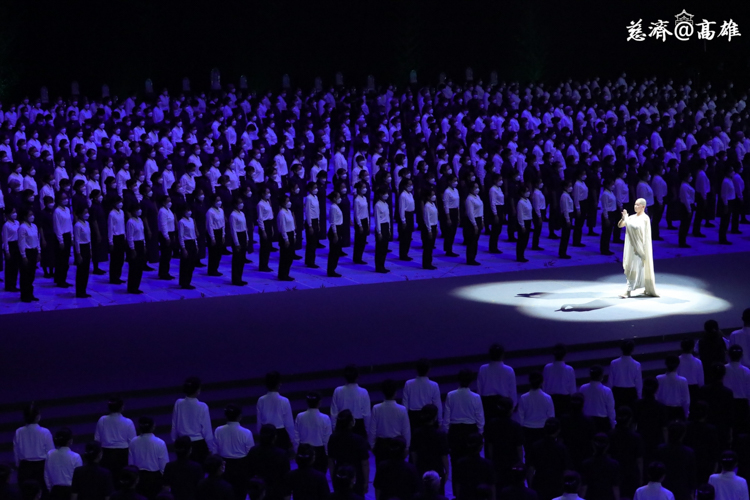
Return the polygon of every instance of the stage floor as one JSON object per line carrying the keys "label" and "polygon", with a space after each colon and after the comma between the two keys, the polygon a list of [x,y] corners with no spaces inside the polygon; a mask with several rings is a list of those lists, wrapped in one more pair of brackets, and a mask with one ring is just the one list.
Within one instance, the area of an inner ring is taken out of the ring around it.
{"label": "stage floor", "polygon": [[[535,270],[447,277],[440,279],[406,279],[363,286],[291,288],[286,293],[260,293],[189,300],[178,300],[3,316],[0,322],[4,343],[0,365],[7,381],[2,399],[9,402],[180,385],[187,375],[197,375],[209,383],[257,377],[274,368],[290,374],[337,368],[352,362],[363,366],[414,360],[421,357],[442,358],[482,353],[491,342],[501,342],[511,351],[563,342],[571,344],[639,336],[643,337],[700,330],[705,319],[716,318],[722,327],[738,326],[742,309],[750,306],[750,252],[736,252],[656,260],[656,282],[661,298],[616,299],[625,283],[621,265],[616,260],[590,265],[559,265],[557,261],[534,260]],[[454,266],[460,271],[470,266]]]}

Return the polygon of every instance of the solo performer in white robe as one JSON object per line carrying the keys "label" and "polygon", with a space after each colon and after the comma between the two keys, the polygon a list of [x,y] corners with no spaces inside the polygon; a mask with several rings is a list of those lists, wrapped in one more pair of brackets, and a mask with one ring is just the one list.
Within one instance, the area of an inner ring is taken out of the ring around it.
{"label": "solo performer in white robe", "polygon": [[629,216],[626,210],[622,210],[622,218],[618,223],[619,228],[626,227],[626,235],[624,244],[623,263],[624,273],[627,279],[627,291],[619,297],[626,298],[630,297],[633,290],[645,288],[644,294],[654,297],[658,297],[655,288],[655,277],[653,263],[652,241],[650,220],[649,216],[645,213],[646,203],[645,199],[639,198],[634,205],[635,214]]}

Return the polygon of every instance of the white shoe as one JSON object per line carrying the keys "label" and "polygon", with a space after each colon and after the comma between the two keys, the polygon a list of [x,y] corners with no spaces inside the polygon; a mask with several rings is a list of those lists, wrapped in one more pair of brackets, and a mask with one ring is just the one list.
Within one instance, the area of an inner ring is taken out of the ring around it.
{"label": "white shoe", "polygon": [[631,292],[629,291],[627,291],[623,294],[619,295],[619,297],[624,299],[626,298],[630,298],[631,296]]}

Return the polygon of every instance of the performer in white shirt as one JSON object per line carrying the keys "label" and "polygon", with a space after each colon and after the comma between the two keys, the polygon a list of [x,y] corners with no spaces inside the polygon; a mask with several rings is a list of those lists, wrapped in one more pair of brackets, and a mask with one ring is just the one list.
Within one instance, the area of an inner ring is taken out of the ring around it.
{"label": "performer in white shirt", "polygon": [[58,195],[53,217],[53,226],[56,239],[54,243],[55,247],[55,283],[57,287],[64,288],[71,287],[66,281],[69,267],[69,261],[72,244],[72,219],[69,206],[69,200],[68,193],[60,192]]}
{"label": "performer in white shirt", "polygon": [[229,228],[230,242],[232,246],[232,259],[231,263],[232,269],[232,284],[238,286],[243,286],[247,284],[243,279],[244,264],[245,264],[248,243],[250,239],[249,237],[246,217],[244,211],[245,206],[243,198],[234,198],[232,205],[232,211],[229,217]]}
{"label": "performer in white shirt", "polygon": [[614,193],[612,191],[614,187],[614,179],[605,179],[600,199],[602,211],[601,215],[602,231],[600,238],[600,253],[607,256],[614,255],[610,248],[613,229],[618,220],[617,203]]}
{"label": "performer in white shirt", "polygon": [[288,398],[281,396],[279,392],[281,385],[281,375],[277,372],[273,371],[266,374],[265,383],[268,392],[258,399],[256,410],[257,426],[256,432],[260,434],[262,425],[268,424],[273,425],[276,430],[276,438],[275,445],[291,454],[296,450],[297,444],[292,411]]}
{"label": "performer in white shirt", "polygon": [[632,408],[634,403],[641,397],[642,389],[642,375],[640,363],[633,359],[632,354],[636,344],[631,340],[626,340],[621,343],[620,347],[622,354],[619,358],[614,359],[610,364],[610,370],[607,385],[611,388],[615,402],[615,408],[626,405]]}
{"label": "performer in white shirt", "polygon": [[48,454],[45,466],[44,476],[46,485],[50,492],[50,498],[54,499],[70,497],[73,475],[75,468],[83,465],[80,455],[74,452],[70,449],[73,441],[73,435],[69,428],[62,428],[55,433],[54,442],[57,449],[51,450]]}
{"label": "performer in white shirt", "polygon": [[375,271],[379,273],[387,273],[391,271],[384,267],[388,250],[388,245],[391,238],[390,208],[387,202],[389,195],[385,189],[380,189],[376,195],[375,212],[376,243],[375,254]]}
{"label": "performer in white shirt", "polygon": [[505,197],[502,189],[503,181],[502,176],[498,174],[494,174],[494,180],[493,184],[489,189],[489,203],[492,216],[490,240],[489,245],[489,253],[498,254],[502,253],[498,248],[498,242],[502,227],[505,222]]}
{"label": "performer in white shirt", "polygon": [[272,270],[268,265],[273,240],[275,236],[274,225],[274,217],[273,210],[270,203],[271,194],[269,188],[262,188],[260,194],[260,200],[257,205],[257,222],[259,230],[260,241],[259,260],[259,271],[264,272],[271,272]]}
{"label": "performer in white shirt", "polygon": [[197,399],[201,391],[201,381],[196,377],[190,377],[183,383],[183,390],[185,397],[177,400],[173,407],[171,437],[174,442],[179,436],[189,436],[192,442],[192,459],[201,464],[209,454],[216,453],[216,449],[208,406]]}
{"label": "performer in white shirt", "polygon": [[307,194],[304,199],[303,204],[303,208],[306,246],[305,253],[305,263],[307,267],[315,269],[320,268],[315,262],[315,253],[317,248],[324,248],[320,243],[321,236],[320,225],[320,208],[318,198],[318,186],[316,182],[312,181],[307,183]]}
{"label": "performer in white shirt", "polygon": [[214,195],[213,203],[206,214],[206,229],[209,237],[208,260],[207,275],[212,276],[219,277],[224,275],[218,270],[225,245],[225,238],[226,232],[225,227],[226,221],[223,208],[222,209],[223,201],[218,195]]}
{"label": "performer in white shirt", "polygon": [[426,189],[423,194],[423,204],[422,213],[423,217],[422,230],[422,268],[428,270],[434,270],[438,268],[433,265],[433,254],[437,235],[439,218],[438,213],[438,209],[436,205],[437,197],[434,189]]}
{"label": "performer in white shirt", "polygon": [[[169,458],[165,442],[154,435],[154,420],[150,417],[140,417],[138,424],[139,435],[131,440],[129,446],[129,465],[133,466],[138,469],[138,493],[149,498],[154,497],[162,490],[163,473]],[[125,468],[121,474],[125,473],[129,468]]]}
{"label": "performer in white shirt", "polygon": [[623,210],[621,219],[618,223],[618,228],[626,227],[626,234],[623,257],[623,266],[627,280],[627,291],[619,297],[626,298],[631,296],[632,291],[641,288],[645,288],[645,294],[654,297],[658,297],[655,288],[655,280],[653,264],[652,236],[649,217],[645,212],[645,200],[639,197],[634,206],[635,214],[628,216],[627,211]]}
{"label": "performer in white shirt", "polygon": [[184,212],[178,224],[178,239],[180,250],[179,284],[181,289],[191,290],[196,288],[191,283],[192,277],[196,262],[198,262],[198,252],[195,223],[192,217],[192,209],[188,206]]}
{"label": "performer in white shirt", "polygon": [[530,387],[529,391],[521,396],[518,406],[518,413],[519,423],[523,426],[526,446],[527,450],[532,445],[544,437],[544,426],[547,419],[555,417],[555,410],[552,398],[542,390],[543,378],[542,374],[536,371],[529,374],[529,383]]}
{"label": "performer in white shirt", "polygon": [[679,356],[674,355],[668,355],[665,359],[666,373],[657,376],[658,388],[656,395],[657,400],[666,406],[668,421],[677,420],[686,420],[689,414],[690,402],[690,397],[687,380],[676,373],[680,362]]}
{"label": "performer in white shirt", "polygon": [[484,205],[479,195],[480,191],[478,183],[474,182],[469,185],[469,194],[465,201],[465,209],[466,219],[464,227],[464,233],[467,247],[466,254],[466,261],[467,265],[477,266],[481,264],[476,260],[479,238],[484,227]]}
{"label": "performer in white shirt", "polygon": [[356,264],[365,264],[362,258],[370,231],[369,202],[369,187],[367,183],[363,181],[359,181],[355,186],[356,194],[354,201],[354,216],[355,232],[353,256],[353,262]]}
{"label": "performer in white shirt", "polygon": [[360,387],[357,382],[359,375],[359,371],[355,365],[347,365],[344,369],[344,376],[346,384],[335,389],[331,400],[330,413],[332,420],[337,420],[339,413],[344,410],[350,411],[354,420],[353,432],[367,439],[367,429],[369,429],[369,423],[371,416],[371,406],[369,394],[367,389]]}
{"label": "performer in white shirt", "polygon": [[666,469],[663,463],[659,462],[652,462],[647,468],[646,475],[648,480],[648,484],[637,489],[633,500],[675,500],[673,493],[662,486],[662,482],[666,476]]}
{"label": "performer in white shirt", "polygon": [[459,257],[453,250],[453,245],[457,228],[461,223],[459,206],[460,200],[460,196],[457,189],[458,183],[455,173],[448,176],[447,187],[442,194],[442,198],[444,214],[442,232],[444,243],[444,250],[447,257]]}
{"label": "performer in white shirt", "polygon": [[396,403],[395,398],[397,387],[393,380],[387,379],[381,385],[384,401],[373,406],[368,432],[369,440],[377,464],[391,457],[389,452],[393,442],[394,438],[400,437],[404,439],[407,449],[410,445],[411,433],[407,411],[405,407]]}
{"label": "performer in white shirt", "polygon": [[76,298],[87,298],[92,296],[86,290],[89,279],[89,268],[91,260],[91,231],[89,223],[90,214],[87,207],[79,210],[76,216],[76,222],[73,229],[73,243],[76,267]]}
{"label": "performer in white shirt", "polygon": [[738,461],[737,454],[733,451],[726,451],[722,453],[720,461],[721,469],[721,473],[712,474],[709,479],[709,484],[713,486],[715,491],[715,500],[747,500],[750,498],[746,479],[737,476],[736,472]]}
{"label": "performer in white shirt", "polygon": [[[516,261],[524,263],[529,261],[525,257],[525,251],[528,245],[530,234],[532,229],[533,211],[533,206],[530,200],[531,192],[530,188],[526,186],[522,186],[519,191],[519,198],[517,203],[516,212],[518,227],[518,237],[516,241]],[[511,222],[509,217],[509,227],[512,227]]]}
{"label": "performer in white shirt", "polygon": [[293,281],[294,279],[289,274],[294,258],[296,229],[294,215],[291,210],[292,204],[288,195],[282,195],[280,202],[280,208],[277,215],[277,226],[278,232],[281,238],[281,245],[279,262],[278,277],[280,281]]}
{"label": "performer in white shirt", "polygon": [[406,261],[410,261],[414,260],[408,255],[411,243],[414,224],[415,202],[413,194],[414,187],[412,180],[405,177],[401,180],[399,189],[398,206],[399,249],[399,260]]}
{"label": "performer in white shirt", "polygon": [[310,446],[314,451],[315,458],[312,466],[324,475],[328,468],[327,445],[332,433],[332,426],[330,417],[320,412],[319,408],[321,396],[315,392],[311,392],[306,396],[306,400],[308,409],[298,414],[295,421],[296,433],[296,441],[300,444],[300,448],[304,444]]}
{"label": "performer in white shirt", "polygon": [[13,441],[13,449],[17,474],[17,482],[21,484],[27,481],[37,481],[41,487],[45,485],[45,466],[48,454],[55,449],[52,434],[48,429],[39,425],[41,415],[37,406],[32,402],[23,410],[24,425],[16,430]]}
{"label": "performer in white shirt", "polygon": [[422,411],[425,406],[430,404],[435,406],[437,413],[437,423],[439,424],[442,419],[442,403],[440,391],[438,383],[429,379],[430,362],[426,359],[420,359],[416,365],[417,377],[406,381],[405,385],[402,392],[402,402],[408,413],[410,421],[412,432],[422,423]]}
{"label": "performer in white shirt", "polygon": [[691,185],[692,177],[688,171],[681,175],[682,180],[679,192],[679,204],[681,213],[680,224],[678,234],[678,244],[679,248],[691,248],[687,243],[687,237],[692,221],[694,211],[696,207],[695,203],[696,191]]}
{"label": "performer in white shirt", "polygon": [[158,235],[159,245],[159,263],[158,278],[164,280],[171,280],[175,278],[170,273],[170,262],[177,244],[176,227],[174,214],[172,210],[172,202],[170,196],[163,196],[160,202],[160,207],[157,214]]}
{"label": "performer in white shirt", "polygon": [[484,432],[485,418],[481,397],[470,390],[469,386],[474,379],[474,375],[471,370],[464,369],[460,371],[458,376],[459,388],[448,393],[446,397],[444,410],[443,427],[447,429],[450,453],[452,463],[456,463],[461,458],[467,455],[466,438],[471,434]]}
{"label": "performer in white shirt", "polygon": [[740,345],[743,349],[743,353],[742,364],[750,368],[750,308],[746,308],[742,313],[743,328],[732,332],[730,336],[730,345]]}
{"label": "performer in white shirt", "polygon": [[123,210],[123,202],[122,197],[118,196],[113,199],[114,207],[108,214],[108,238],[110,253],[109,280],[109,284],[121,284],[125,282],[121,280],[122,269],[125,259],[126,243],[125,228],[125,216]]}
{"label": "performer in white shirt", "polygon": [[596,365],[590,368],[590,382],[581,386],[579,392],[584,396],[584,403],[583,414],[592,419],[598,432],[603,432],[608,433],[616,424],[615,416],[614,399],[611,389],[602,384],[603,371],[600,366]]}
{"label": "performer in white shirt", "polygon": [[120,397],[111,397],[107,404],[110,414],[100,417],[95,428],[94,440],[102,444],[102,458],[100,462],[101,466],[107,468],[112,473],[112,477],[118,477],[121,470],[128,465],[129,442],[136,437],[136,430],[132,420],[121,415],[125,404]]}
{"label": "performer in white shirt", "polygon": [[251,431],[240,424],[242,413],[240,406],[230,404],[225,408],[224,413],[227,423],[215,429],[215,440],[218,454],[225,461],[225,470],[222,476],[233,488],[238,499],[247,495],[247,462],[246,458],[251,448],[255,446],[253,435]]}
{"label": "performer in white shirt", "polygon": [[143,271],[143,266],[145,259],[145,238],[144,225],[141,218],[142,210],[137,204],[131,214],[126,224],[126,239],[129,251],[130,258],[128,265],[127,292],[134,294],[142,294],[140,287]]}
{"label": "performer in white shirt", "polygon": [[36,266],[41,261],[41,247],[38,226],[34,224],[35,216],[33,210],[28,210],[21,218],[21,222],[18,228],[18,247],[21,260],[20,277],[19,281],[21,293],[21,301],[26,302],[38,301],[39,299],[34,296],[34,289],[33,285],[35,277]]}
{"label": "performer in white shirt", "polygon": [[719,196],[719,200],[718,211],[720,216],[719,237],[719,244],[730,245],[731,243],[726,237],[730,222],[731,208],[734,206],[736,195],[733,178],[734,178],[734,170],[732,166],[727,166],[724,175],[721,185]]}

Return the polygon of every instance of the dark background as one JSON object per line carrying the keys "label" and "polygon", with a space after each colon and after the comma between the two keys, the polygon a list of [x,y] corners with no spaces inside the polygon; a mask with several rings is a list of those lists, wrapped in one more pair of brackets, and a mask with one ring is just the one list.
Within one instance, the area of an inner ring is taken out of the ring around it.
{"label": "dark background", "polygon": [[[100,85],[107,82],[113,95],[142,90],[145,79],[152,78],[156,92],[165,86],[177,92],[185,75],[191,79],[193,89],[208,88],[211,67],[220,68],[223,83],[238,83],[240,75],[246,75],[252,89],[279,89],[283,73],[290,74],[292,85],[310,88],[316,75],[333,84],[335,71],[343,72],[345,84],[364,85],[368,74],[374,75],[377,83],[407,83],[410,69],[417,69],[420,82],[435,82],[440,71],[463,81],[465,67],[472,66],[475,78],[488,81],[490,72],[497,69],[500,79],[536,80],[601,75],[611,79],[624,69],[631,76],[655,75],[744,80],[750,68],[750,10],[745,2],[586,0],[539,1],[529,0],[463,0],[454,2],[411,0],[290,1],[284,0],[253,1],[91,0],[5,0],[0,3],[0,96],[4,98],[38,97],[40,86],[47,85],[51,97],[69,94],[71,80],[78,80],[82,95],[100,96]],[[684,9],[695,15],[694,22],[704,18],[715,22],[717,36],[722,21],[732,18],[746,34],[727,43],[726,38],[703,42],[694,37],[686,43],[670,38],[665,43],[648,37],[644,42],[626,42],[629,21],[643,19],[644,32],[656,19],[668,20],[672,31],[675,15]]]}

